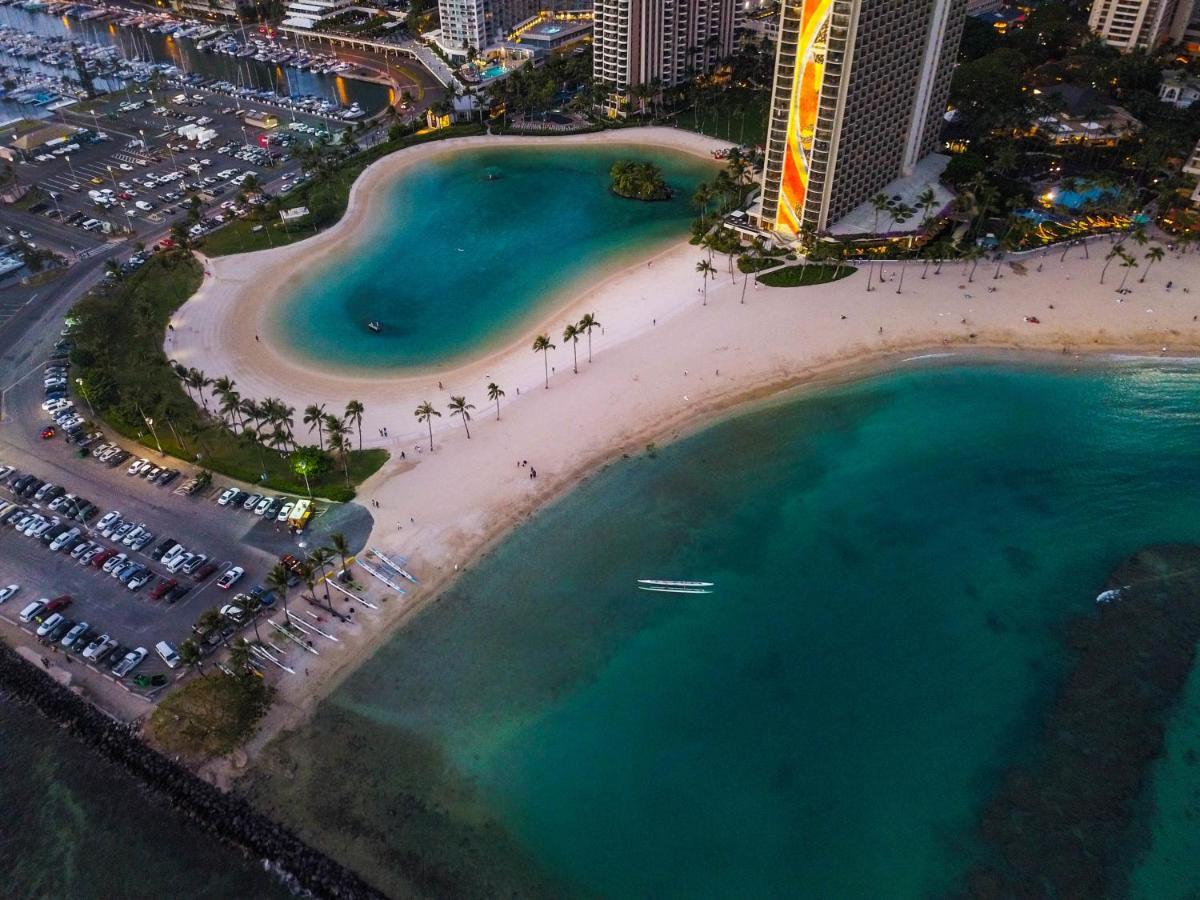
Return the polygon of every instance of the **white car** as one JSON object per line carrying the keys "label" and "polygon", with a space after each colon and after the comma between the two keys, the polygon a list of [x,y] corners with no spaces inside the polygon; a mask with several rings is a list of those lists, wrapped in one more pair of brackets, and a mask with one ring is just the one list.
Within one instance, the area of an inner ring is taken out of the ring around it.
{"label": "white car", "polygon": [[195,558],[195,554],[184,552],[176,555],[169,562],[164,564],[167,571],[173,574],[177,572]]}
{"label": "white car", "polygon": [[47,602],[44,598],[31,603],[24,608],[19,615],[20,621],[27,623],[31,621],[45,609]]}
{"label": "white car", "polygon": [[105,514],[97,523],[95,527],[97,531],[102,531],[110,526],[120,519],[121,515],[119,511],[114,510]]}
{"label": "white car", "polygon": [[294,506],[294,502],[290,501],[284,504],[276,517],[276,522],[285,522],[287,521]]}
{"label": "white car", "polygon": [[44,637],[56,628],[65,618],[59,613],[54,613],[45,619],[40,626],[35,630],[38,637]]}
{"label": "white car", "polygon": [[161,641],[156,644],[155,649],[158,654],[168,666],[173,669],[178,667],[182,661],[176,649],[170,642],[165,641]]}
{"label": "white car", "polygon": [[127,475],[132,476],[137,475],[152,465],[148,459],[144,458],[139,458],[132,463],[127,470]]}
{"label": "white car", "polygon": [[162,557],[160,561],[163,566],[169,568],[173,562],[186,554],[184,546],[180,544],[174,544]]}
{"label": "white car", "polygon": [[0,590],[0,605],[10,599],[18,593],[20,589],[20,586],[16,584],[11,584]]}
{"label": "white car", "polygon": [[123,677],[127,675],[143,661],[147,655],[147,650],[142,647],[138,647],[125,655],[112,669],[113,674],[119,677]]}
{"label": "white car", "polygon": [[138,590],[151,580],[154,576],[150,570],[146,569],[133,577],[128,581],[126,586],[128,590],[132,592]]}
{"label": "white car", "polygon": [[43,410],[52,415],[66,409],[73,408],[73,403],[68,400],[60,398],[45,401],[42,405]]}
{"label": "white car", "polygon": [[144,212],[149,212],[154,209],[153,205],[147,202],[142,200],[138,200],[134,204],[136,208]]}
{"label": "white car", "polygon": [[225,572],[217,581],[217,586],[221,589],[228,590],[244,576],[244,569],[239,566],[234,566]]}
{"label": "white car", "polygon": [[226,604],[220,608],[220,615],[230,620],[238,623],[242,622],[245,616],[245,610],[241,607],[234,604]]}
{"label": "white car", "polygon": [[68,631],[60,641],[61,646],[68,648],[72,647],[79,638],[87,631],[90,626],[87,622],[81,621]]}
{"label": "white car", "polygon": [[218,504],[222,506],[227,506],[230,502],[238,493],[238,488],[230,487],[223,492],[218,499]]}
{"label": "white car", "polygon": [[80,528],[71,528],[54,539],[50,545],[50,551],[55,552],[60,550],[72,540],[80,536]]}
{"label": "white car", "polygon": [[119,164],[119,168],[123,171],[133,171],[133,166],[127,163],[123,162]]}

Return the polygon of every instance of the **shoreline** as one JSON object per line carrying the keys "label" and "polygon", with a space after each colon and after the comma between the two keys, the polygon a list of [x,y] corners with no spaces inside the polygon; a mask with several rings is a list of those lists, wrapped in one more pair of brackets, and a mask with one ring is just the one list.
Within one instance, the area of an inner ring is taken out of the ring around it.
{"label": "shoreline", "polygon": [[[323,401],[336,411],[352,398],[365,403],[363,446],[387,448],[393,459],[360,487],[360,499],[372,502],[375,523],[367,545],[404,556],[423,584],[402,601],[390,601],[344,634],[337,652],[323,655],[307,677],[282,679],[276,704],[240,755],[205,767],[209,777],[226,784],[247,769],[270,740],[295,727],[370,654],[494,548],[515,527],[624,455],[640,454],[647,443],[674,441],[760,402],[785,401],[794,391],[835,385],[916,364],[1027,360],[1075,365],[1128,353],[1150,357],[1200,354],[1200,330],[1191,296],[1181,290],[1198,272],[1188,256],[1171,253],[1131,295],[1115,296],[1115,283],[1098,285],[1103,254],[1027,254],[1020,269],[1006,266],[1000,279],[982,265],[973,284],[953,261],[939,274],[921,278],[922,263],[884,263],[878,289],[867,294],[865,272],[832,283],[800,288],[751,287],[749,279],[727,280],[726,259],[715,258],[719,273],[703,299],[695,264],[704,251],[684,243],[634,265],[608,272],[586,293],[553,308],[543,322],[574,320],[584,311],[594,312],[605,328],[593,335],[595,363],[587,362],[587,340],[579,342],[579,374],[574,376],[571,349],[559,346],[548,363],[555,367],[544,390],[543,362],[519,341],[449,369],[352,378],[306,368],[253,340],[246,319],[271,291],[249,297],[254,286],[288,279],[291,263],[314,248],[334,247],[364,212],[355,201],[385,171],[370,167],[352,190],[346,219],[324,235],[284,248],[209,261],[213,274],[180,311],[167,353],[212,374],[229,374],[245,397],[277,396],[297,408]],[[631,129],[597,136],[625,145],[668,135],[708,140],[670,129]],[[476,404],[469,437],[444,408],[451,392]],[[444,411],[434,428],[435,451],[411,411],[426,398]],[[566,141],[558,138],[465,138],[454,142],[482,146]],[[492,380],[506,390],[499,420],[483,389]],[[410,148],[406,166],[448,147]],[[899,265],[907,266],[903,295],[894,290]]]}

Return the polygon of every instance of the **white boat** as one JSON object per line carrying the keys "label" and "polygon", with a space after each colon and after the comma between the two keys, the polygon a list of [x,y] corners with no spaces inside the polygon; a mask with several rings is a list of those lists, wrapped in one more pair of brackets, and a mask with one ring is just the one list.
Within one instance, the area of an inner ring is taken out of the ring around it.
{"label": "white boat", "polygon": [[1096,601],[1098,603],[1108,603],[1120,599],[1122,592],[1125,588],[1120,588],[1110,589],[1103,592],[1097,596]]}
{"label": "white boat", "polygon": [[701,581],[676,581],[652,579],[638,579],[637,586],[639,590],[651,592],[659,592],[683,594],[712,594],[713,582]]}

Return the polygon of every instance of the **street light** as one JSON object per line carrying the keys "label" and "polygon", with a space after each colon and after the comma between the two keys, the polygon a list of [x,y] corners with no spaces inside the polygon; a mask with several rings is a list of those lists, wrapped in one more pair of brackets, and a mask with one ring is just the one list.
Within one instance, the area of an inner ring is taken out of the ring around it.
{"label": "street light", "polygon": [[68,164],[70,172],[71,172],[72,180],[76,180],[77,177],[74,171],[71,161],[70,155],[66,155],[65,158]]}
{"label": "street light", "polygon": [[75,381],[79,389],[79,394],[84,398],[88,405],[89,410],[94,419],[95,415],[87,390],[85,387],[83,378],[76,378]]}
{"label": "street light", "polygon": [[149,427],[154,438],[160,456],[163,455],[163,451],[155,429],[154,428],[154,420],[149,417],[144,417],[145,424]]}

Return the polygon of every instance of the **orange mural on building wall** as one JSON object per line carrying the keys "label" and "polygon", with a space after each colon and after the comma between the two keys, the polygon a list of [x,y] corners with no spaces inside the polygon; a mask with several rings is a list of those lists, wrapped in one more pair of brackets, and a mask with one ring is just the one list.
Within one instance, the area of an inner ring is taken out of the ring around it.
{"label": "orange mural on building wall", "polygon": [[792,0],[802,5],[795,71],[790,102],[780,197],[775,226],[794,235],[798,234],[809,180],[809,166],[824,70],[826,31],[833,0]]}

